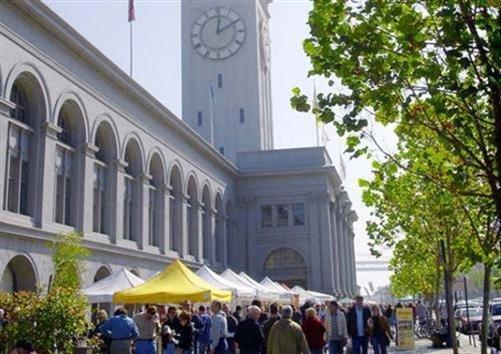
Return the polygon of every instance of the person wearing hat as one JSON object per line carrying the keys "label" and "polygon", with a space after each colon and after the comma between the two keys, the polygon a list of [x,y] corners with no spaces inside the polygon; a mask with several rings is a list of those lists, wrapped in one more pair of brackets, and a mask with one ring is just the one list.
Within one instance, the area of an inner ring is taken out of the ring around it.
{"label": "person wearing hat", "polygon": [[369,332],[368,321],[371,316],[371,312],[369,308],[364,305],[362,296],[356,296],[354,306],[350,309],[348,313],[347,324],[349,334],[352,339],[353,349],[353,354],[367,354],[368,350],[368,344]]}
{"label": "person wearing hat", "polygon": [[267,343],[267,354],[311,354],[304,334],[300,326],[292,320],[293,311],[291,306],[285,306],[282,310],[281,319],[274,324],[271,329]]}

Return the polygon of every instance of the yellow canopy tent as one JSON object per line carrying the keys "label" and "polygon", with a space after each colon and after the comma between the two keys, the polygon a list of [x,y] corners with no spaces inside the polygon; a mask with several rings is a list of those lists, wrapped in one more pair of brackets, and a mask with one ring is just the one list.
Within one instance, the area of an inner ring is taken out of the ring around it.
{"label": "yellow canopy tent", "polygon": [[135,287],[114,293],[113,299],[114,303],[125,303],[129,304],[146,303],[181,303],[187,300],[194,302],[209,302],[215,300],[219,300],[223,302],[231,302],[231,291],[219,290],[203,280],[190,270],[180,261],[176,260],[163,271],[144,283]]}

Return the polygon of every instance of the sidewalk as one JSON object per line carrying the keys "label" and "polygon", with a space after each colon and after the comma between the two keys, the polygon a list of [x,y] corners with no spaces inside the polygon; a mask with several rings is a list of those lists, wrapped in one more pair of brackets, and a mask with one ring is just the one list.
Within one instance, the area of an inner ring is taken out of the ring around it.
{"label": "sidewalk", "polygon": [[[445,354],[452,353],[452,349],[448,348],[442,349],[431,348],[431,341],[426,339],[422,339],[420,340],[416,340],[416,345],[414,350],[400,351],[393,345],[387,349],[389,353],[414,354]],[[461,335],[459,339],[460,344],[459,353],[462,354],[476,354],[480,353],[480,344],[477,336],[476,341],[477,346],[476,349],[473,345],[473,338],[472,341],[472,345],[470,345],[468,337]]]}

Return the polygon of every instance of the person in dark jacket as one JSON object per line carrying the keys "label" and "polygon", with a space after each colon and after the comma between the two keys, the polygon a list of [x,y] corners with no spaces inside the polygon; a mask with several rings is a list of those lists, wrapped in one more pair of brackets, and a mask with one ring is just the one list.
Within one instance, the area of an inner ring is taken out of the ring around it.
{"label": "person in dark jacket", "polygon": [[162,326],[162,343],[163,349],[165,354],[174,354],[176,351],[176,345],[174,339],[175,334],[179,331],[180,323],[177,313],[176,307],[172,306],[168,308],[167,317],[165,321]]}
{"label": "person in dark jacket", "polygon": [[194,335],[193,327],[190,322],[191,317],[189,313],[183,311],[179,316],[180,325],[177,333],[175,337],[178,341],[176,354],[191,354],[193,349]]}
{"label": "person in dark jacket", "polygon": [[374,354],[387,354],[387,348],[390,343],[390,339],[392,338],[392,334],[390,328],[390,326],[385,316],[381,314],[380,308],[375,304],[372,308],[372,316],[369,320],[369,330],[371,338],[371,342],[374,349]]}
{"label": "person in dark jacket", "polygon": [[349,310],[348,315],[347,322],[348,332],[352,339],[353,349],[353,354],[367,354],[368,350],[368,341],[369,335],[368,321],[371,316],[371,310],[363,304],[363,297],[358,295],[355,299],[355,305]]}
{"label": "person in dark jacket", "polygon": [[261,301],[256,299],[252,301],[251,306],[257,306],[261,311],[260,317],[258,321],[260,325],[261,326],[263,327],[268,320],[268,317],[266,313],[264,312],[263,311],[263,306]]}
{"label": "person in dark jacket", "polygon": [[270,317],[266,322],[263,327],[263,329],[265,340],[265,344],[266,342],[269,334],[272,327],[274,323],[280,320],[279,309],[278,304],[274,303],[270,305]]}
{"label": "person in dark jacket", "polygon": [[324,338],[325,328],[323,324],[317,316],[315,308],[310,308],[305,310],[305,319],[302,324],[302,329],[306,337],[311,354],[322,354],[325,343]]}
{"label": "person in dark jacket", "polygon": [[235,334],[235,343],[241,354],[264,354],[265,352],[264,335],[258,323],[261,314],[261,310],[256,306],[250,306],[248,309],[248,314],[246,319],[238,324]]}

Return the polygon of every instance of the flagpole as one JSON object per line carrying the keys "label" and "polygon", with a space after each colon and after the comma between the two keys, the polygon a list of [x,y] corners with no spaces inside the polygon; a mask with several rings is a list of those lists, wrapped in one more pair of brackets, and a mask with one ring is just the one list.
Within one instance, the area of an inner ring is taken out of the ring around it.
{"label": "flagpole", "polygon": [[133,75],[133,21],[128,22],[130,23],[130,77],[134,76]]}

